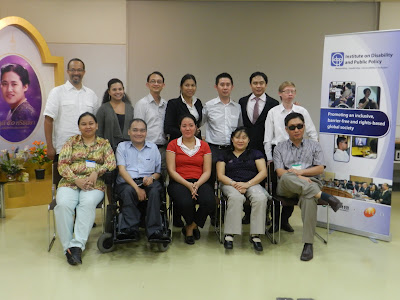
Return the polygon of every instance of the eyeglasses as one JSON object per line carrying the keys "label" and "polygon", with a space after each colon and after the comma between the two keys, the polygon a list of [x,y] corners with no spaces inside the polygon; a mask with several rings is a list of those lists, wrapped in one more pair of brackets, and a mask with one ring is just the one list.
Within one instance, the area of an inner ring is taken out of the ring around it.
{"label": "eyeglasses", "polygon": [[77,72],[80,73],[84,72],[84,70],[82,69],[69,69],[68,71],[72,72],[73,73]]}
{"label": "eyeglasses", "polygon": [[296,92],[296,90],[285,90],[283,91],[282,92],[282,93],[287,94],[295,94]]}
{"label": "eyeglasses", "polygon": [[162,80],[150,80],[149,83],[154,85],[155,84],[161,84],[159,85],[163,84],[163,81]]}
{"label": "eyeglasses", "polygon": [[288,126],[288,128],[289,130],[294,131],[296,128],[300,130],[301,129],[303,129],[304,125],[305,124],[296,124],[298,125],[294,125]]}

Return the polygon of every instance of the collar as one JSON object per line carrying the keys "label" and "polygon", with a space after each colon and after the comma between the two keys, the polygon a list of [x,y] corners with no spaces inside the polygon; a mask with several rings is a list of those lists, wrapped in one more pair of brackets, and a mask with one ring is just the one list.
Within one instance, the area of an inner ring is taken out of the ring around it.
{"label": "collar", "polygon": [[219,96],[215,99],[217,99],[217,104],[219,102],[223,104],[224,105],[228,105],[233,104],[233,100],[230,98],[228,103],[227,104],[223,103]]}
{"label": "collar", "polygon": [[297,147],[289,138],[288,140],[291,146],[294,147],[299,148],[303,146],[304,144],[304,137],[301,142],[299,147]]}
{"label": "collar", "polygon": [[[183,144],[182,140],[182,136],[177,139],[177,144],[179,147],[183,147],[187,149],[190,149],[185,145]],[[199,140],[196,136],[195,138],[195,148],[198,147],[200,147],[201,143],[200,138]]]}
{"label": "collar", "polygon": [[141,151],[145,148],[151,148],[148,142],[145,140],[145,142],[143,148],[141,149],[140,150],[135,147],[132,141],[129,141],[129,147],[132,147],[139,151]]}
{"label": "collar", "polygon": [[[147,96],[148,102],[149,103],[153,102],[157,104],[154,98],[151,94],[150,92]],[[160,100],[160,102],[158,106],[162,106],[166,104],[167,104],[166,100],[161,97]]]}
{"label": "collar", "polygon": [[[257,98],[261,99],[259,100],[266,101],[266,94],[264,93],[259,97]],[[250,102],[251,101],[255,100],[256,96],[254,94],[253,92],[249,98]]]}
{"label": "collar", "polygon": [[[83,144],[85,146],[82,135],[80,133],[78,136],[78,142]],[[99,143],[99,141],[100,137],[96,136],[94,142],[93,146],[94,145],[98,143]]]}
{"label": "collar", "polygon": [[[281,103],[279,104],[280,110],[280,112],[286,112],[286,110],[284,106],[283,107],[283,103]],[[296,105],[292,104],[292,108],[291,108],[290,112],[294,112],[295,110],[295,106]]]}
{"label": "collar", "polygon": [[[65,85],[68,91],[69,90],[74,90],[81,91],[79,90],[77,90],[68,79],[65,84]],[[82,84],[82,86],[81,90],[85,91],[86,91],[86,87]]]}
{"label": "collar", "polygon": [[[194,95],[192,98],[192,106],[194,106],[197,101],[197,99]],[[180,95],[182,102],[186,105],[188,105],[184,98],[182,94]]]}

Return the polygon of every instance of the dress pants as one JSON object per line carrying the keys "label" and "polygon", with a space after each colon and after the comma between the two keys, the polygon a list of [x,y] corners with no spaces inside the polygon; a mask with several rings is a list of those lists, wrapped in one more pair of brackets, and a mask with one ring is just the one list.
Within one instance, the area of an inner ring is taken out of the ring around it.
{"label": "dress pants", "polygon": [[258,235],[261,234],[265,234],[266,209],[267,205],[267,193],[263,187],[259,183],[247,189],[246,193],[242,194],[235,188],[229,185],[222,185],[222,192],[227,198],[227,210],[225,218],[224,234],[242,234],[242,217],[243,205],[248,197],[250,201],[251,206],[250,229],[250,234]]}
{"label": "dress pants", "polygon": [[317,207],[318,199],[313,197],[321,191],[322,185],[318,179],[312,177],[308,177],[313,181],[311,183],[299,178],[296,174],[288,172],[282,175],[279,181],[277,189],[277,194],[281,196],[291,198],[295,196],[299,196],[299,202],[298,204],[301,210],[303,225],[303,235],[302,239],[303,243],[313,243],[317,219]]}
{"label": "dress pants", "polygon": [[[127,183],[123,183],[116,186],[116,190],[122,201],[121,213],[119,220],[119,230],[125,229],[138,231],[141,217],[141,213],[138,207],[139,201],[135,189]],[[161,200],[160,197],[162,190],[162,184],[158,181],[154,181],[150,186],[141,186],[146,192],[147,197],[146,220],[146,232],[148,237],[152,235],[156,231],[162,229],[162,221],[160,211]],[[141,182],[137,181],[135,182],[138,184]]]}
{"label": "dress pants", "polygon": [[[192,199],[191,192],[184,186],[174,181],[170,181],[168,188],[168,192],[170,196],[173,200],[178,213],[182,215],[185,220],[187,225],[191,225],[194,221],[199,227],[203,227],[208,216],[209,215],[214,215],[216,203],[213,188],[207,182],[200,186],[197,193],[198,193],[197,199]],[[188,179],[189,182],[196,182],[198,179]],[[196,211],[196,203],[199,207]]]}
{"label": "dress pants", "polygon": [[[104,192],[98,190],[84,191],[79,189],[74,189],[67,187],[61,187],[57,189],[56,200],[57,204],[54,209],[57,229],[64,252],[64,254],[69,247],[80,247],[83,251],[95,219],[96,210],[96,206],[101,202],[104,197]],[[76,209],[75,225],[74,223],[75,209]]]}

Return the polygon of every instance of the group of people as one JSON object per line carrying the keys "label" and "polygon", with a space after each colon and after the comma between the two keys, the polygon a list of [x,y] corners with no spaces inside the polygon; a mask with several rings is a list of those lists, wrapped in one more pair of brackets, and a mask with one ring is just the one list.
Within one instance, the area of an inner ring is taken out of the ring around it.
{"label": "group of people", "polygon": [[[147,199],[146,232],[148,239],[169,240],[168,236],[162,232],[159,211],[159,194],[162,187],[161,181],[169,174],[168,192],[174,204],[174,208],[185,221],[182,231],[186,243],[192,246],[200,237],[200,231],[208,216],[213,216],[215,208],[214,183],[217,177],[223,193],[227,198],[227,214],[225,218],[225,249],[233,249],[234,235],[241,234],[242,213],[244,201],[249,198],[252,212],[247,212],[247,217],[250,221],[250,241],[256,251],[263,251],[260,235],[265,234],[265,223],[268,194],[264,188],[267,172],[267,165],[274,165],[278,176],[277,193],[283,196],[298,195],[304,224],[303,235],[304,247],[300,258],[305,261],[313,258],[312,244],[316,223],[317,200],[321,198],[327,201],[336,212],[342,204],[338,199],[321,191],[322,184],[318,179],[324,168],[324,159],[315,128],[307,109],[294,103],[296,88],[294,83],[286,81],[279,86],[280,103],[266,94],[268,79],[263,72],[254,72],[249,79],[252,92],[235,103],[232,99],[233,79],[227,72],[216,76],[215,87],[219,96],[203,104],[195,95],[197,83],[194,75],[186,74],[180,82],[180,94],[177,98],[166,101],[160,96],[165,84],[163,75],[157,71],[148,75],[146,85],[149,89],[149,94],[137,102],[134,110],[122,82],[117,79],[110,79],[101,107],[94,92],[81,83],[86,70],[82,60],[75,58],[69,61],[67,68],[69,79],[65,84],[54,88],[49,95],[44,113],[45,121],[44,127],[49,157],[58,163],[58,168],[63,178],[59,186],[55,211],[57,226],[64,252],[69,263],[73,265],[82,263],[81,255],[93,223],[95,207],[104,198],[104,185],[101,176],[106,170],[110,171],[117,167],[119,171],[116,188],[122,199],[118,238],[128,238],[139,239],[140,212],[137,208],[138,203]],[[284,209],[281,220],[275,218],[284,230],[293,231],[288,221],[293,209]],[[200,130],[202,125],[206,126],[204,141]],[[279,224],[275,222],[270,230],[277,230]]]}

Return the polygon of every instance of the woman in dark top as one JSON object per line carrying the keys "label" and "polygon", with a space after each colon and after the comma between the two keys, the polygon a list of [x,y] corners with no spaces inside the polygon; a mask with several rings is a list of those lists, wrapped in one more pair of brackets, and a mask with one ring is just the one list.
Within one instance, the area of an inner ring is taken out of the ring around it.
{"label": "woman in dark top", "polygon": [[259,150],[247,149],[249,142],[249,136],[246,127],[239,127],[231,134],[231,140],[232,150],[228,150],[218,158],[217,167],[218,180],[222,183],[222,192],[227,198],[227,212],[225,218],[225,236],[224,247],[227,249],[233,249],[233,235],[242,233],[242,216],[243,204],[247,198],[250,200],[252,208],[250,223],[250,241],[256,251],[262,251],[263,249],[259,235],[265,233],[265,228],[266,210],[268,194],[260,184],[267,176],[267,171],[264,156]]}
{"label": "woman in dark top", "polygon": [[119,142],[126,140],[130,140],[128,133],[129,123],[133,118],[133,108],[128,96],[125,93],[123,84],[121,80],[115,78],[108,81],[108,87],[104,94],[102,104],[97,113],[98,125],[97,136],[108,139],[115,153],[115,151]]}
{"label": "woman in dark top", "polygon": [[[171,141],[181,136],[179,121],[183,115],[191,114],[195,117],[196,121],[196,127],[200,128],[202,117],[202,109],[203,107],[201,101],[194,96],[197,86],[196,78],[191,74],[187,74],[182,77],[180,84],[180,89],[181,95],[177,98],[169,100],[167,105],[164,124],[164,133],[169,136],[169,140]],[[201,138],[201,133],[199,129],[197,129],[196,137]]]}

